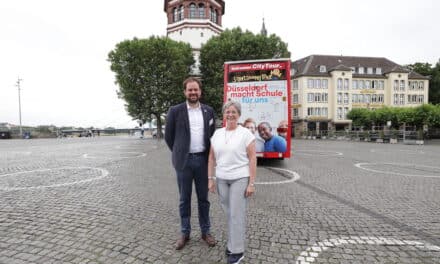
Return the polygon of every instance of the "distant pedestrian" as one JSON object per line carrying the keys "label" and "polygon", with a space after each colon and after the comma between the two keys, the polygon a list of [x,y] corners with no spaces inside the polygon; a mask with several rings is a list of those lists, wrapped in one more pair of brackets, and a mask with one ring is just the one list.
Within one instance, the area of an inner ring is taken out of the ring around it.
{"label": "distant pedestrian", "polygon": [[183,85],[186,102],[171,107],[168,112],[166,120],[165,133],[165,140],[169,148],[172,152],[172,163],[176,171],[180,200],[179,208],[181,224],[181,234],[176,243],[175,249],[180,250],[186,245],[190,238],[191,228],[190,222],[191,214],[191,207],[192,185],[194,180],[198,203],[199,224],[201,231],[201,238],[211,247],[217,243],[214,238],[210,233],[211,226],[209,216],[210,203],[208,200],[208,178],[207,171],[208,155],[210,147],[210,138],[213,134],[215,129],[215,115],[213,109],[209,106],[200,103],[200,99],[202,90],[201,83],[198,79],[190,77],[184,81]]}

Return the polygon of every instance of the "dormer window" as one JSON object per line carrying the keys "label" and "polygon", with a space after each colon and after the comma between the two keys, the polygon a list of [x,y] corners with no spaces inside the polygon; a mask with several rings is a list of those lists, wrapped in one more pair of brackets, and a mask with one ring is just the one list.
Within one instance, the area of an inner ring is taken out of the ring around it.
{"label": "dormer window", "polygon": [[376,74],[382,74],[382,69],[380,68],[376,68]]}
{"label": "dormer window", "polygon": [[326,66],[324,65],[320,65],[319,70],[320,73],[325,73],[326,71]]}
{"label": "dormer window", "polygon": [[373,74],[373,68],[372,67],[368,67],[367,70],[367,74]]}
{"label": "dormer window", "polygon": [[364,67],[359,67],[358,70],[359,75],[360,74],[364,74]]}
{"label": "dormer window", "polygon": [[350,67],[352,73],[355,73],[355,67]]}

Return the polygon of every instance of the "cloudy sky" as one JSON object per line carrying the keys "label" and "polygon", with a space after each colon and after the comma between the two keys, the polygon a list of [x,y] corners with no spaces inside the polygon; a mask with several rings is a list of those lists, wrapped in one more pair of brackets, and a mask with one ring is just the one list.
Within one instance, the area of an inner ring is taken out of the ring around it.
{"label": "cloudy sky", "polygon": [[[16,0],[0,2],[0,122],[18,123],[18,91],[15,85],[19,76],[21,81],[22,125],[67,125],[105,127],[131,127],[137,125],[126,113],[123,101],[117,98],[113,72],[110,71],[106,56],[118,42],[135,37],[146,38],[152,35],[165,35],[167,25],[162,0]],[[375,0],[363,1],[341,0],[310,0],[306,1],[288,0],[226,0],[226,9],[223,21],[223,28],[241,27],[258,34],[264,16],[268,32],[278,34],[287,44],[294,60],[313,54],[385,57],[399,64],[422,62],[436,63],[440,57],[440,36],[438,27],[440,23],[440,0]]]}

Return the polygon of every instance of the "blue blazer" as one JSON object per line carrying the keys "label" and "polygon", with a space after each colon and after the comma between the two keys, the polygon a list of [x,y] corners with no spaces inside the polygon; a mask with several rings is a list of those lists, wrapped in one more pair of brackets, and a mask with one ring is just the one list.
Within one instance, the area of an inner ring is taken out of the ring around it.
{"label": "blue blazer", "polygon": [[[169,148],[172,152],[172,164],[176,170],[183,170],[186,164],[188,157],[190,146],[190,128],[188,111],[186,102],[179,104],[171,107],[168,112],[166,120],[165,133],[165,140]],[[214,132],[216,127],[215,124],[215,117],[214,110],[208,105],[201,104],[201,108],[204,122],[204,133],[205,155],[207,161],[210,148],[210,139]]]}

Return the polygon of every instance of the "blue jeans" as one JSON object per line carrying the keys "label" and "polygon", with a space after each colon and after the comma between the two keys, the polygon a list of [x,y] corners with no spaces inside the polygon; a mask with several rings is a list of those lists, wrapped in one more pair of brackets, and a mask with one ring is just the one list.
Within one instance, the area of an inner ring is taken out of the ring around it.
{"label": "blue jeans", "polygon": [[179,209],[181,221],[181,231],[183,235],[189,236],[191,231],[191,226],[190,222],[191,214],[191,207],[192,185],[194,180],[198,203],[199,224],[202,234],[209,234],[210,230],[210,224],[209,213],[210,203],[208,200],[208,187],[207,164],[207,159],[206,155],[194,155],[190,154],[184,169],[180,171],[176,170],[180,199]]}

